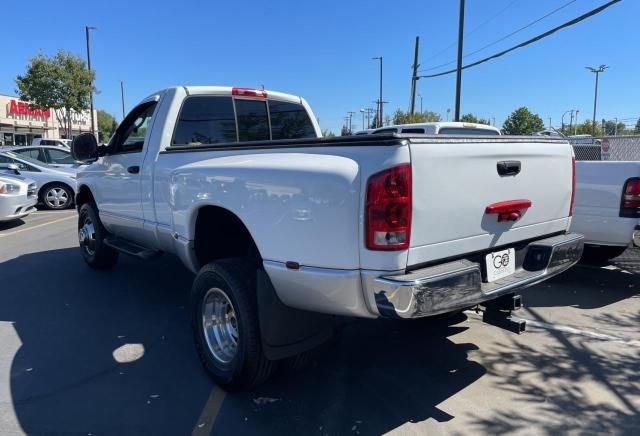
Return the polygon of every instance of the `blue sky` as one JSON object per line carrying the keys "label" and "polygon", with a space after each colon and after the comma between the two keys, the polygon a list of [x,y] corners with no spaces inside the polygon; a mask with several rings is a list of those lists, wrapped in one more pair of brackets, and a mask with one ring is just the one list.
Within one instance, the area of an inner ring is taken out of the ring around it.
{"label": "blue sky", "polygon": [[[96,107],[106,110],[121,118],[119,81],[124,79],[127,110],[143,97],[160,88],[186,84],[211,84],[259,87],[302,95],[310,102],[323,127],[338,132],[347,112],[373,106],[378,92],[378,64],[370,57],[384,55],[384,96],[386,113],[408,108],[414,36],[421,36],[420,62],[424,69],[456,59],[458,0],[424,1],[279,1],[118,1],[49,1],[9,2],[3,6],[4,26],[0,75],[0,93],[14,94],[15,76],[23,72],[29,58],[39,51],[52,55],[59,47],[85,57],[84,24],[98,27],[92,34],[92,66],[96,70],[99,93],[95,98]],[[601,14],[501,58],[463,72],[462,112],[495,119],[498,126],[513,109],[524,105],[557,126],[564,110],[580,109],[580,122],[592,114],[594,77],[583,66],[606,64],[611,66],[601,77],[597,119],[640,117],[640,58],[638,51],[640,40],[636,31],[640,1],[624,0]],[[465,53],[481,47],[569,2],[563,0],[467,0]],[[607,2],[603,0],[577,0],[551,17],[465,60],[473,61],[520,42]],[[454,105],[455,74],[439,78],[419,80],[418,87],[425,108],[443,114]],[[360,113],[355,114],[354,125],[361,128]]]}

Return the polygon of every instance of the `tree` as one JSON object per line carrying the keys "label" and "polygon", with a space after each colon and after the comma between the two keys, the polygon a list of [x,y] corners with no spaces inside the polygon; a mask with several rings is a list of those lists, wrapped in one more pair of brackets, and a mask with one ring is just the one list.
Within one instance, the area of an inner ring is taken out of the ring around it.
{"label": "tree", "polygon": [[399,109],[394,112],[393,118],[393,123],[394,125],[415,123],[434,122],[440,121],[442,119],[438,113],[429,111],[417,112],[412,115],[408,112],[405,112]]}
{"label": "tree", "polygon": [[[589,135],[593,135],[592,121],[587,119],[586,121],[581,124],[578,124],[575,128],[575,130],[576,134]],[[600,125],[596,124],[595,135],[596,136],[602,136],[602,130]]]}
{"label": "tree", "polygon": [[323,131],[322,129],[322,136],[326,138],[334,137],[336,136],[332,131],[328,129],[324,129]]}
{"label": "tree", "polygon": [[340,136],[348,136],[352,135],[352,133],[349,129],[348,126],[344,125],[341,129],[341,133]]}
{"label": "tree", "polygon": [[639,118],[635,126],[633,133],[636,134],[640,134],[640,118]]}
{"label": "tree", "polygon": [[90,100],[90,92],[96,90],[92,84],[96,73],[88,70],[84,61],[79,57],[60,49],[55,56],[47,56],[41,53],[31,59],[24,75],[20,75],[16,77],[17,92],[21,100],[30,101],[30,109],[39,109],[44,110],[53,108],[59,123],[64,128],[67,138],[71,138],[71,125],[72,111],[80,112],[89,108]]}
{"label": "tree", "polygon": [[503,129],[507,135],[530,135],[533,133],[544,130],[544,123],[541,117],[537,114],[532,113],[527,107],[520,107],[512,112],[505,121],[503,125]]}
{"label": "tree", "polygon": [[462,122],[491,125],[490,120],[486,119],[479,118],[474,115],[470,113],[469,113],[462,116],[461,119]]}
{"label": "tree", "polygon": [[604,120],[604,135],[607,136],[621,135],[625,134],[626,125],[621,122],[616,123],[614,120]]}
{"label": "tree", "polygon": [[99,142],[103,143],[107,143],[115,130],[117,128],[118,124],[114,117],[109,113],[103,110],[97,110],[98,131],[99,135]]}

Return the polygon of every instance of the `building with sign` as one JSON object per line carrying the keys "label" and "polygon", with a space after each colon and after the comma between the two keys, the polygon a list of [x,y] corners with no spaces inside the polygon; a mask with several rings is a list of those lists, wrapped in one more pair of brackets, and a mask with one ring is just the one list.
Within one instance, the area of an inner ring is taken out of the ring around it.
{"label": "building with sign", "polygon": [[[0,145],[30,145],[34,138],[66,138],[66,131],[64,127],[64,109],[58,110],[50,109],[42,110],[38,109],[30,110],[28,102],[21,101],[18,97],[0,94]],[[90,110],[71,113],[72,137],[91,131],[91,125]],[[93,115],[96,133],[98,129],[97,120],[97,113],[94,109]]]}

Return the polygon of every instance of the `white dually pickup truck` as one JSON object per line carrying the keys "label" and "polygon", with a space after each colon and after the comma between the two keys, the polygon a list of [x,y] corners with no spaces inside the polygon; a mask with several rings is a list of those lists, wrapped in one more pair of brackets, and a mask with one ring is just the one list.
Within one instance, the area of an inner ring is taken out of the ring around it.
{"label": "white dually pickup truck", "polygon": [[79,242],[84,259],[92,268],[112,268],[120,252],[146,259],[164,252],[176,255],[196,275],[191,293],[192,327],[201,359],[216,381],[227,389],[251,386],[269,377],[282,359],[291,359],[330,337],[332,316],[418,318],[462,310],[482,304],[486,322],[520,332],[524,324],[509,314],[520,302],[514,292],[562,272],[578,261],[583,250],[582,235],[569,233],[574,188],[572,149],[565,140],[534,137],[425,135],[369,135],[324,139],[308,104],[300,97],[270,91],[227,87],[175,87],[152,94],[129,113],[106,146],[99,146],[90,133],[75,138],[72,148],[75,159],[88,163],[78,175]]}

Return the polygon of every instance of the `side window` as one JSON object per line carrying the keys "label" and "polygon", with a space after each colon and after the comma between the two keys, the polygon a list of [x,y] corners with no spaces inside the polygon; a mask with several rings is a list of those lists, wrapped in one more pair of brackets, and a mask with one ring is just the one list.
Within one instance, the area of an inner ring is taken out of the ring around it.
{"label": "side window", "polygon": [[194,96],[188,98],[184,103],[178,119],[173,139],[172,146],[191,146],[207,144],[225,143],[237,141],[236,127],[232,97],[206,96]]}
{"label": "side window", "polygon": [[424,134],[425,132],[424,128],[405,128],[403,129],[402,129],[401,133],[418,134]]}
{"label": "side window", "polygon": [[267,106],[266,101],[235,99],[238,130],[238,140],[242,142],[247,141],[258,141],[270,139],[269,122],[267,111]]}
{"label": "side window", "polygon": [[291,139],[316,137],[316,133],[307,112],[303,106],[299,104],[273,100],[268,101],[271,123],[272,140],[285,139]]}
{"label": "side window", "polygon": [[16,153],[27,156],[33,159],[37,160],[41,160],[40,158],[40,154],[39,149],[35,148],[37,149],[17,150],[15,151]]}
{"label": "side window", "polygon": [[382,134],[397,133],[397,128],[386,128],[388,129],[383,129],[375,131],[371,134]]}
{"label": "side window", "polygon": [[47,161],[51,163],[58,164],[74,164],[75,162],[71,154],[61,149],[45,149],[47,156]]}
{"label": "side window", "polygon": [[127,116],[119,126],[109,145],[110,153],[113,154],[128,152],[138,152],[142,151],[146,134],[150,126],[150,122],[158,102],[147,102],[137,107],[131,112]]}

